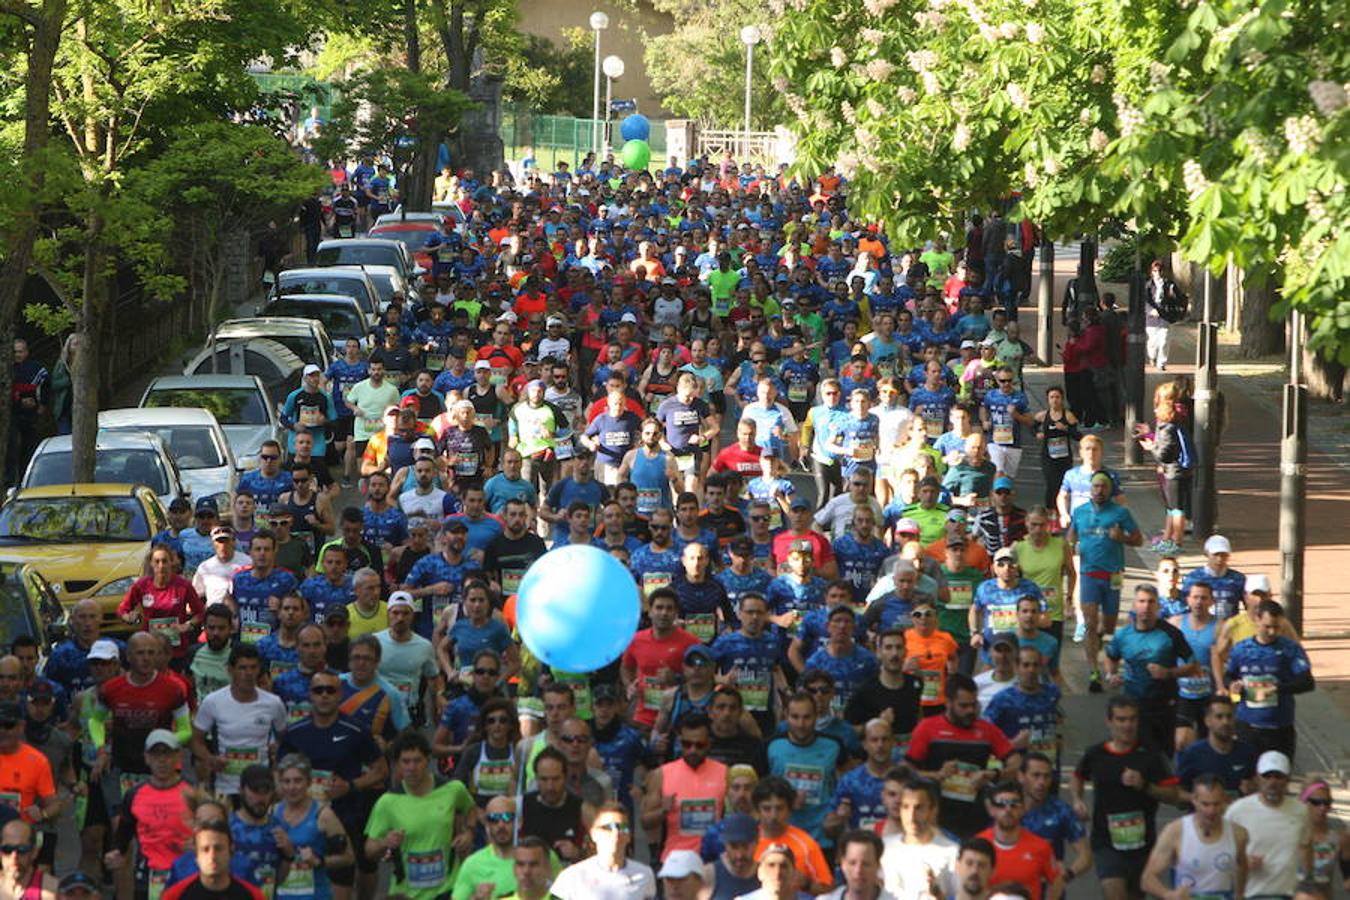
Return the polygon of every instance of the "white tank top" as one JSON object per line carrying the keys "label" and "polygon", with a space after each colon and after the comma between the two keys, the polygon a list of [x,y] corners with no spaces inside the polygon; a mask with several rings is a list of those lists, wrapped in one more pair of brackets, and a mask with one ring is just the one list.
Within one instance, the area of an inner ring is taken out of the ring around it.
{"label": "white tank top", "polygon": [[1236,846],[1233,825],[1220,819],[1222,831],[1218,840],[1213,843],[1203,843],[1195,825],[1194,814],[1182,818],[1182,836],[1174,873],[1174,887],[1189,886],[1192,898],[1233,898],[1236,857]]}

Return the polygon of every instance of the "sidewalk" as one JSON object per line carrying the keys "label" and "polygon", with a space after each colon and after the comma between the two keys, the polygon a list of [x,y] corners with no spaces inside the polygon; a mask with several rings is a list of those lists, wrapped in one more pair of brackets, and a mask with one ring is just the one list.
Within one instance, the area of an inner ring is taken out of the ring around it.
{"label": "sidewalk", "polygon": [[[1298,698],[1299,770],[1328,774],[1343,783],[1350,771],[1350,685],[1350,611],[1350,585],[1339,576],[1350,564],[1350,475],[1344,467],[1344,427],[1338,410],[1321,407],[1310,427],[1304,604],[1304,643],[1312,662],[1318,690]],[[1228,401],[1228,428],[1221,437],[1216,478],[1218,489],[1218,532],[1228,537],[1235,548],[1230,565],[1245,574],[1265,573],[1277,590],[1281,580],[1278,548],[1281,373],[1276,361],[1235,361],[1220,364],[1219,388]],[[1122,467],[1122,429],[1100,432],[1107,446],[1106,464],[1121,471],[1130,509],[1147,535],[1159,531],[1165,515],[1151,466]],[[1169,371],[1146,373],[1146,399],[1161,381],[1194,373],[1195,326],[1173,327]],[[1145,546],[1128,552],[1127,581],[1150,581],[1159,557]],[[1058,368],[1028,370],[1027,382],[1034,406],[1043,406],[1045,388],[1063,380]],[[1203,564],[1200,536],[1188,540],[1179,554],[1184,572]],[[1035,347],[1035,315],[1021,314],[1025,340]],[[1085,664],[1076,645],[1065,648],[1069,671]],[[1066,265],[1057,265],[1057,284],[1073,274]],[[1085,672],[1073,672],[1070,684],[1086,685]]]}

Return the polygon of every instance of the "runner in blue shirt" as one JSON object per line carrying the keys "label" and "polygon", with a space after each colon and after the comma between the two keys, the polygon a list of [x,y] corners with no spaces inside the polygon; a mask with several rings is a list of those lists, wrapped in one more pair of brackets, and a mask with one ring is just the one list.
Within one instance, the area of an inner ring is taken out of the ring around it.
{"label": "runner in blue shirt", "polygon": [[855,389],[849,394],[850,414],[840,419],[831,442],[831,450],[842,462],[842,475],[848,479],[861,468],[875,475],[879,448],[879,420],[870,413],[871,398],[867,390]]}
{"label": "runner in blue shirt", "polygon": [[[719,570],[714,577],[723,585],[729,600],[737,608],[742,597],[749,593],[764,594],[773,578],[763,567],[755,564],[755,545],[753,539],[746,535],[739,535],[730,541],[727,548],[727,556],[728,564]],[[764,544],[767,557],[771,548],[771,542]]]}
{"label": "runner in blue shirt", "polygon": [[1204,583],[1210,585],[1214,604],[1213,615],[1221,621],[1236,615],[1245,609],[1245,574],[1229,567],[1231,542],[1223,535],[1211,535],[1204,543],[1206,564],[1191,571],[1184,578],[1181,589],[1184,594],[1188,593],[1191,586],[1197,583]]}
{"label": "runner in blue shirt", "polygon": [[1111,499],[1118,487],[1111,473],[1101,469],[1090,477],[1090,500],[1073,510],[1067,539],[1079,556],[1078,592],[1087,631],[1085,649],[1090,670],[1089,691],[1099,694],[1102,690],[1098,661],[1102,633],[1108,635],[1115,633],[1124,568],[1124,546],[1140,546],[1144,538],[1129,511]]}
{"label": "runner in blue shirt", "polygon": [[1040,653],[1035,647],[1021,646],[1017,652],[1016,678],[1013,684],[995,694],[984,711],[984,717],[1000,728],[1009,739],[1028,751],[1040,754],[1052,761],[1054,773],[1058,773],[1062,738],[1061,690],[1045,679],[1046,668]]}
{"label": "runner in blue shirt", "polygon": [[1045,608],[1043,593],[1037,584],[1022,576],[1013,548],[1002,548],[994,556],[994,577],[983,582],[976,588],[969,615],[972,646],[983,648],[986,654],[995,634],[1016,631],[1018,623],[1018,601],[1023,597],[1033,597],[1040,603],[1042,612]]}
{"label": "runner in blue shirt", "polygon": [[891,555],[891,550],[875,534],[875,512],[867,506],[859,506],[854,508],[852,532],[834,540],[833,547],[840,577],[852,586],[855,604],[862,606],[877,580],[883,561]]}
{"label": "runner in blue shirt", "polygon": [[339,545],[330,544],[323,546],[320,561],[321,573],[310,577],[300,584],[299,591],[309,604],[314,623],[322,624],[326,609],[338,605],[346,605],[355,601],[351,575],[347,572],[347,552]]}
{"label": "runner in blue shirt", "polygon": [[1236,737],[1235,703],[1226,693],[1212,695],[1205,705],[1203,722],[1208,733],[1206,737],[1185,747],[1177,755],[1177,774],[1184,790],[1190,790],[1196,777],[1201,774],[1212,774],[1219,778],[1232,800],[1255,791],[1259,751],[1250,743]]}
{"label": "runner in blue shirt", "polygon": [[1023,757],[1017,778],[1023,787],[1026,805],[1021,824],[1026,829],[1050,842],[1057,859],[1064,863],[1066,850],[1073,849],[1073,859],[1065,864],[1065,879],[1070,880],[1084,874],[1091,865],[1086,831],[1071,805],[1060,797],[1051,795],[1051,790],[1058,786],[1058,776],[1052,761],[1038,752],[1028,752]]}
{"label": "runner in blue shirt", "polygon": [[989,437],[989,453],[999,472],[1011,478],[1017,478],[1022,454],[1022,426],[1034,427],[1036,421],[1029,413],[1029,404],[1025,394],[1014,389],[1015,375],[1009,366],[1000,366],[994,373],[997,389],[986,393],[980,409],[982,424]]}
{"label": "runner in blue shirt", "polygon": [[827,639],[805,660],[807,669],[817,669],[828,673],[834,679],[837,710],[842,712],[853,693],[874,677],[880,669],[875,654],[856,643],[854,636],[857,626],[856,613],[847,605],[831,608],[826,619]]}
{"label": "runner in blue shirt", "polygon": [[886,775],[895,765],[894,756],[896,740],[889,723],[881,719],[872,719],[863,726],[862,746],[865,754],[865,763],[849,770],[840,777],[830,801],[831,810],[824,822],[824,831],[836,839],[842,830],[859,828],[870,831],[887,818],[882,794]]}
{"label": "runner in blue shirt", "polygon": [[[1123,688],[1124,693],[1140,702],[1140,738],[1169,753],[1174,745],[1176,695],[1178,678],[1199,673],[1200,669],[1184,636],[1173,624],[1159,618],[1158,591],[1153,585],[1143,584],[1135,587],[1133,605],[1134,619],[1119,630],[1106,648],[1108,683],[1112,688]],[[1123,661],[1123,675],[1120,670]]]}
{"label": "runner in blue shirt", "polygon": [[263,529],[252,536],[249,555],[253,565],[236,572],[233,578],[232,594],[239,617],[242,638],[253,644],[271,632],[275,617],[274,609],[279,606],[281,598],[297,592],[299,583],[295,576],[288,571],[275,567],[276,540],[272,532]]}
{"label": "runner in blue shirt", "polygon": [[793,810],[790,819],[791,823],[807,832],[819,843],[830,845],[824,834],[824,820],[830,809],[830,799],[834,793],[838,769],[846,759],[844,749],[839,742],[816,732],[817,707],[810,695],[798,694],[788,701],[786,712],[787,735],[771,740],[767,749],[770,774],[784,778],[797,791],[800,802]]}
{"label": "runner in blue shirt", "polygon": [[786,686],[784,663],[786,659],[786,635],[779,627],[770,622],[768,602],[761,593],[747,593],[741,597],[738,615],[740,629],[722,632],[710,647],[721,676],[734,676],[734,683],[741,695],[745,710],[751,713],[765,734],[773,731],[779,689]]}
{"label": "runner in blue shirt", "polygon": [[1276,600],[1264,599],[1256,607],[1257,632],[1254,636],[1238,642],[1230,654],[1224,674],[1230,693],[1240,694],[1242,698],[1237,711],[1238,736],[1254,745],[1259,752],[1278,750],[1293,760],[1296,746],[1294,695],[1312,691],[1315,686],[1308,656],[1299,643],[1280,634],[1284,611]]}

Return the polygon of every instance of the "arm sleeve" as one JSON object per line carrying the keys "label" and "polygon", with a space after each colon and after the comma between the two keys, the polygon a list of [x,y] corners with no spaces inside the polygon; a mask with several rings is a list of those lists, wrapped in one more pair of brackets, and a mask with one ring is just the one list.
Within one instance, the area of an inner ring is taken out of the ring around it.
{"label": "arm sleeve", "polygon": [[100,695],[96,693],[92,699],[92,710],[89,717],[89,731],[91,739],[97,749],[107,745],[107,729],[106,725],[109,712]]}
{"label": "arm sleeve", "polygon": [[173,717],[173,731],[180,742],[185,748],[192,739],[192,723],[187,700],[175,710]]}

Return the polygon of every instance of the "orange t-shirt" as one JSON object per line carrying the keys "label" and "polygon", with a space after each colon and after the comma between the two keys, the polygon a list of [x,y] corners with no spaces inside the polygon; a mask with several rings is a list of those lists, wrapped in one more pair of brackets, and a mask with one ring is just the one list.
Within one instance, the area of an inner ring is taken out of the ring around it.
{"label": "orange t-shirt", "polygon": [[926,637],[919,634],[917,628],[910,628],[905,630],[906,659],[919,657],[919,674],[923,683],[921,706],[943,706],[945,702],[945,682],[948,660],[958,655],[959,648],[954,638],[946,632],[938,630]]}
{"label": "orange t-shirt", "polygon": [[1008,848],[996,841],[993,827],[979,833],[978,837],[988,840],[996,849],[996,863],[990,883],[996,884],[1011,882],[1027,886],[1031,893],[1032,900],[1039,900],[1043,896],[1044,884],[1052,882],[1059,876],[1060,866],[1048,841],[1022,827],[1017,843]]}
{"label": "orange t-shirt", "polygon": [[20,744],[13,754],[0,754],[0,802],[16,809],[25,822],[33,823],[26,811],[41,799],[49,797],[56,793],[53,775],[49,762],[42,752],[27,744]]}
{"label": "orange t-shirt", "polygon": [[754,857],[757,861],[764,851],[771,845],[785,845],[791,849],[795,858],[796,868],[813,882],[829,887],[833,885],[832,872],[819,845],[807,832],[789,824],[785,833],[773,839],[768,839],[761,834],[755,849]]}
{"label": "orange t-shirt", "polygon": [[[966,546],[966,566],[978,569],[986,574],[992,569],[992,560],[987,550],[976,540],[968,538]],[[922,548],[925,555],[941,563],[946,563],[946,535]]]}

